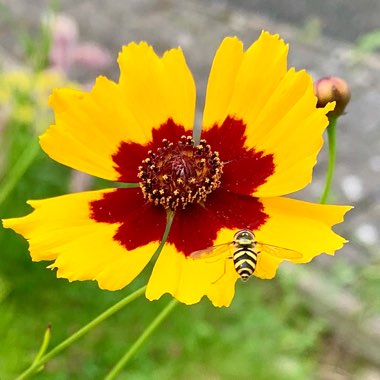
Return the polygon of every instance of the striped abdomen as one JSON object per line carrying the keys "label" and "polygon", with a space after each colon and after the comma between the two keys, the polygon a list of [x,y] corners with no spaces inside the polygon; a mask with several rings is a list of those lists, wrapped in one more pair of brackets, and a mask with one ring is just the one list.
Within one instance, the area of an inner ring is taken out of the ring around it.
{"label": "striped abdomen", "polygon": [[235,269],[242,281],[247,281],[251,277],[255,270],[257,261],[257,254],[251,245],[247,246],[239,245],[238,243],[236,250],[233,255],[233,260]]}

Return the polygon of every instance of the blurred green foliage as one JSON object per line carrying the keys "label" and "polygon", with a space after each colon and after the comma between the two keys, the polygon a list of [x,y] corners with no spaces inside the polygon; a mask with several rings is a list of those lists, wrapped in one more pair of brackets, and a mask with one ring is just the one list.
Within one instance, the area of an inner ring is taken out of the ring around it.
{"label": "blurred green foliage", "polygon": [[356,48],[358,53],[372,53],[379,49],[380,47],[380,30],[376,29],[359,37],[357,41],[356,42]]}
{"label": "blurred green foliage", "polygon": [[[253,279],[248,284],[238,283],[235,298],[230,308],[216,309],[206,300],[190,307],[180,305],[132,361],[121,377],[137,380],[150,379],[190,379],[207,380],[211,379],[300,380],[318,378],[319,363],[324,353],[327,336],[332,333],[333,327],[312,315],[307,301],[302,296],[294,280],[282,270],[273,282]],[[134,283],[125,289],[115,292],[101,291],[93,282],[69,282],[62,279],[56,279],[55,272],[46,269],[47,263],[32,263],[27,251],[27,242],[12,231],[0,228],[0,380],[12,379],[30,365],[38,351],[46,327],[51,323],[52,335],[50,347],[53,347],[116,302],[147,282],[153,263],[149,265]],[[48,126],[51,114],[47,106],[48,93],[52,87],[62,84],[62,79],[45,70],[49,44],[49,37],[43,29],[40,51],[31,38],[25,39],[26,56],[30,58],[29,70],[14,72],[0,72],[0,188],[0,218],[17,217],[31,212],[26,200],[57,196],[68,192],[72,171],[52,161],[38,149],[32,149],[37,143],[37,136]],[[131,304],[46,365],[35,377],[42,380],[95,379],[102,378],[113,366],[149,323],[162,309],[170,297],[154,302],[142,298]],[[345,267],[336,272],[341,274],[341,282],[358,280],[358,292],[367,300],[378,298],[379,278],[376,271],[365,271],[361,274]],[[18,170],[21,156],[25,159],[23,170]],[[102,181],[96,181],[94,187],[108,186]],[[11,189],[2,199],[1,194],[5,188]]]}
{"label": "blurred green foliage", "polygon": [[[153,375],[158,379],[213,379],[217,378],[226,379],[299,379],[312,378],[315,371],[325,324],[311,317],[293,286],[276,281],[266,282],[254,279],[248,284],[238,284],[236,299],[230,309],[215,309],[206,300],[192,307],[179,306],[136,358],[125,372],[125,378],[146,379]],[[109,306],[147,281],[148,270],[131,286],[120,292],[107,292],[99,290],[95,283],[71,283],[55,279],[54,273],[45,269],[46,263],[31,263],[26,252],[26,243],[10,231],[1,231],[2,256],[1,277],[8,287],[8,295],[0,304],[0,333],[2,337],[0,371],[5,379],[11,378],[29,365],[37,351],[46,325],[52,323],[52,346],[58,343]],[[42,379],[87,379],[102,378],[167,301],[151,302],[140,298],[58,357],[47,364],[45,371],[36,377]]]}

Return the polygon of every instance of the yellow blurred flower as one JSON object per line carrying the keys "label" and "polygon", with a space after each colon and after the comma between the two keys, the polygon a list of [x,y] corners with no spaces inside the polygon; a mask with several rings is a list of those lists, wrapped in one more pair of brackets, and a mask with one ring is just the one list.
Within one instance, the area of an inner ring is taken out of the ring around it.
{"label": "yellow blurred flower", "polygon": [[[9,119],[15,122],[34,125],[37,133],[42,132],[39,126],[48,123],[49,119],[52,115],[48,105],[48,96],[54,88],[67,84],[64,77],[58,72],[53,70],[46,70],[35,73],[25,69],[16,70],[0,73],[0,108],[4,108],[8,110]],[[74,87],[78,87],[73,83]]]}

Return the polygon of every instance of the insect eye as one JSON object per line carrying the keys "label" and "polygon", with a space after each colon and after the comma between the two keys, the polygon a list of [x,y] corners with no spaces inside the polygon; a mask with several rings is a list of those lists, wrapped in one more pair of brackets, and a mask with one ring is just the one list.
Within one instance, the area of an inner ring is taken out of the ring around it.
{"label": "insect eye", "polygon": [[239,230],[235,235],[235,239],[239,240],[240,239],[247,239],[252,240],[254,237],[252,232],[248,230]]}

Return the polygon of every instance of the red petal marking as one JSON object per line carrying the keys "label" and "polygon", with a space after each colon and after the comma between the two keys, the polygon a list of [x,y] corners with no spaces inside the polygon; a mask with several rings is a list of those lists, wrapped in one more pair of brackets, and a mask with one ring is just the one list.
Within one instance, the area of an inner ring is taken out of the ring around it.
{"label": "red petal marking", "polygon": [[118,179],[119,182],[135,183],[139,182],[139,178],[137,176],[138,172],[138,168],[141,164],[142,160],[146,158],[148,150],[147,146],[146,146],[131,142],[122,142],[119,146],[118,151],[112,157],[116,165],[115,168],[119,173],[120,175]]}
{"label": "red petal marking", "polygon": [[[255,231],[265,222],[268,216],[259,200],[248,195],[267,180],[274,172],[275,168],[272,156],[244,147],[246,126],[242,121],[227,117],[221,126],[215,125],[201,135],[213,149],[218,152],[224,164],[221,187],[208,196],[204,206],[197,204],[188,205],[185,210],[177,210],[168,241],[187,256],[193,252],[213,245],[218,233],[222,228],[239,229],[246,228]],[[113,238],[128,250],[143,246],[153,241],[160,241],[164,232],[166,221],[166,213],[164,208],[145,201],[140,189],[123,188],[104,195],[103,199],[95,201],[90,204],[92,219],[98,222],[121,224]],[[188,135],[183,126],[175,124],[172,118],[152,131],[152,141],[144,145],[122,142],[113,157],[117,169],[120,174],[119,182],[139,182],[137,175],[139,166],[150,150],[154,151],[161,146],[164,138],[170,141],[178,141],[182,135]]]}
{"label": "red petal marking", "polygon": [[202,133],[202,138],[204,138],[214,151],[219,151],[220,160],[224,162],[223,173],[221,180],[221,188],[241,194],[251,194],[271,176],[275,172],[275,167],[272,154],[266,155],[261,151],[257,152],[253,149],[248,149],[244,146],[246,139],[245,133],[246,131],[246,126],[242,120],[238,120],[228,116],[221,126],[215,125],[210,129]]}
{"label": "red petal marking", "polygon": [[[185,210],[177,210],[169,236],[168,242],[174,244],[176,248],[187,256],[191,254],[192,252],[212,246],[220,229],[224,228],[237,229],[249,229],[254,231],[264,224],[268,216],[264,211],[262,203],[256,198],[244,195],[233,193],[222,189],[218,189],[208,196],[204,207],[198,204],[189,205]],[[231,242],[233,237],[231,234]]]}
{"label": "red petal marking", "polygon": [[117,152],[112,157],[116,165],[115,169],[120,173],[119,182],[126,182],[135,183],[139,182],[139,178],[137,176],[138,172],[138,168],[141,164],[142,160],[148,157],[148,151],[150,150],[155,151],[162,146],[162,139],[175,142],[179,140],[182,135],[191,135],[190,131],[185,131],[184,127],[177,124],[170,118],[160,126],[152,130],[152,140],[145,145],[141,145],[133,142],[121,142]]}
{"label": "red petal marking", "polygon": [[[263,206],[258,199],[249,196],[232,193],[218,188],[214,193],[210,194],[204,207],[198,204],[189,205],[186,209],[177,210],[168,239],[170,243],[174,244],[177,250],[188,256],[194,251],[206,248],[213,245],[219,230],[224,227],[231,228],[257,230],[266,220],[268,216],[263,210]],[[160,241],[164,232],[166,221],[166,213],[164,209],[144,200],[140,189],[130,188],[121,188],[104,195],[103,199],[91,202],[90,206],[91,212],[90,217],[97,222],[121,224],[113,238],[129,251],[154,241]]]}
{"label": "red petal marking", "polygon": [[97,222],[112,223],[121,223],[113,239],[117,241],[128,250],[132,250],[145,245],[153,241],[161,241],[165,229],[166,221],[166,211],[161,207],[156,207],[151,203],[146,201],[143,197],[141,190],[138,188],[121,188],[105,194],[102,199],[91,202],[90,207],[91,213],[90,217]]}

